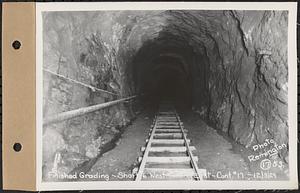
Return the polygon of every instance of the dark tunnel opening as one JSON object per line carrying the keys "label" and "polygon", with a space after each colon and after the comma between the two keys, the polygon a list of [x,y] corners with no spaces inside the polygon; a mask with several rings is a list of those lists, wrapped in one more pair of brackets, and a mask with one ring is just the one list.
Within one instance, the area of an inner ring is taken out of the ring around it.
{"label": "dark tunnel opening", "polygon": [[191,81],[180,58],[170,55],[166,54],[162,54],[159,56],[152,60],[149,64],[151,67],[148,71],[137,72],[141,74],[139,82],[136,84],[140,84],[139,87],[141,93],[145,93],[144,101],[146,100],[155,105],[156,105],[161,101],[171,101],[180,108],[187,108],[191,106],[192,93],[191,86]]}
{"label": "dark tunnel opening", "polygon": [[162,100],[169,100],[173,102],[176,107],[182,110],[191,110],[192,106],[199,106],[203,105],[209,101],[208,88],[208,84],[209,72],[207,67],[208,63],[207,56],[202,52],[206,49],[200,45],[196,50],[188,41],[182,37],[172,34],[168,32],[168,26],[166,29],[160,32],[157,38],[150,41],[145,42],[133,58],[133,68],[132,72],[137,93],[144,94],[142,99],[143,103],[150,103],[153,105],[157,105]]}

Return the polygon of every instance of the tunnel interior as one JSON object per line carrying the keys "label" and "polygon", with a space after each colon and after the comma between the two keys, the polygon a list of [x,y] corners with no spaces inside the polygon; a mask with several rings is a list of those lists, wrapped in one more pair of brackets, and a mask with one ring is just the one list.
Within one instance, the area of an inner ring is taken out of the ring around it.
{"label": "tunnel interior", "polygon": [[190,103],[192,97],[191,82],[187,70],[185,64],[181,60],[181,58],[171,53],[162,53],[149,61],[148,64],[142,61],[144,65],[150,65],[148,67],[140,66],[136,66],[137,70],[136,71],[139,76],[136,77],[136,83],[139,93],[146,94],[144,100],[150,100],[150,103],[157,105],[162,101],[169,101],[173,102],[176,106],[185,107],[187,108],[192,105]]}
{"label": "tunnel interior", "polygon": [[[173,25],[169,24],[163,28],[154,39],[147,40],[136,53],[133,59],[133,68],[134,84],[138,93],[147,95],[142,99],[156,105],[162,100],[170,100],[180,109],[190,109],[198,100],[207,101],[207,99],[203,99],[206,95],[198,93],[206,93],[208,86],[208,70],[204,65],[208,64],[201,58],[206,57],[202,52],[203,51],[201,43],[196,49],[189,42],[194,41],[189,37],[185,37],[179,32],[175,33],[171,31]],[[185,31],[189,29],[182,29],[176,26],[175,32],[181,30]],[[193,86],[198,88],[193,90]]]}
{"label": "tunnel interior", "polygon": [[[44,29],[43,34],[44,48],[43,68],[115,94],[97,92],[45,73],[43,83],[44,96],[43,101],[44,117],[50,115],[135,95],[139,96],[142,104],[156,105],[162,100],[171,100],[180,109],[189,110],[199,114],[199,118],[210,124],[219,131],[227,135],[233,140],[246,147],[259,143],[263,143],[265,139],[273,139],[279,143],[288,143],[287,90],[288,71],[287,54],[287,31],[288,11],[203,10],[157,10],[151,11],[59,12],[47,12],[43,14]],[[79,154],[89,158],[95,157],[101,144],[108,142],[116,133],[111,132],[111,128],[124,127],[136,116],[133,103],[114,106],[100,113],[94,113],[52,126],[44,132],[45,144],[45,163],[52,163],[55,152],[66,145],[70,148],[65,152],[71,153],[76,150]],[[289,151],[282,151],[278,156],[287,162]],[[51,140],[55,136],[56,144]],[[79,139],[75,136],[85,136]],[[83,127],[90,128],[82,131]]]}

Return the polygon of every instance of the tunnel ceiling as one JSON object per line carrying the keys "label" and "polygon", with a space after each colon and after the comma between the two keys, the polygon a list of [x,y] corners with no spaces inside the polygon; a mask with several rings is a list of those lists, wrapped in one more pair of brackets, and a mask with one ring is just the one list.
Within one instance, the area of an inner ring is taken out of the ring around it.
{"label": "tunnel ceiling", "polygon": [[[155,11],[150,14],[144,19],[136,23],[132,30],[132,37],[140,36],[143,43],[137,50],[138,50],[134,57],[134,65],[136,65],[136,73],[135,81],[138,88],[146,88],[146,90],[140,90],[140,92],[147,92],[147,82],[151,82],[158,69],[168,68],[171,72],[176,69],[180,76],[186,76],[186,80],[193,76],[191,72],[193,69],[192,65],[197,65],[200,71],[206,71],[202,66],[204,63],[195,64],[195,60],[191,60],[197,56],[205,56],[206,49],[213,49],[215,43],[212,39],[213,33],[217,30],[215,26],[218,20],[225,13],[221,12],[177,11]],[[192,88],[192,81],[188,81],[184,84],[189,84],[189,87]],[[129,35],[128,41],[137,41],[137,38],[131,39]],[[169,59],[169,62],[163,61],[168,55]],[[158,84],[154,79],[152,84]],[[189,91],[183,90],[183,92],[193,92]],[[170,62],[172,57],[174,62]]]}
{"label": "tunnel ceiling", "polygon": [[[215,42],[210,38],[214,35],[212,33],[218,30],[215,26],[218,20],[221,22],[223,12],[215,12],[211,13],[203,11],[204,12],[194,11],[164,11],[160,12],[154,12],[153,15],[147,15],[149,18],[143,20],[135,24],[139,27],[133,27],[132,34],[133,40],[129,36],[129,41],[139,41],[133,37],[141,36],[143,45],[138,48],[145,49],[143,56],[153,58],[153,55],[157,55],[167,51],[179,55],[183,55],[187,51],[203,52],[203,47],[211,48]],[[140,29],[144,29],[141,32]]]}

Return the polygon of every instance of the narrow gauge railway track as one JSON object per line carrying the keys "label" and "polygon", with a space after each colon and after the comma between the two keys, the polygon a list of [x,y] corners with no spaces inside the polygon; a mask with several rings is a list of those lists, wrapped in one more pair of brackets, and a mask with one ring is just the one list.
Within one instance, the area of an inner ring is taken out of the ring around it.
{"label": "narrow gauge railway track", "polygon": [[135,179],[136,181],[167,180],[203,180],[203,177],[207,171],[204,169],[199,169],[197,164],[198,160],[198,157],[193,155],[192,151],[194,151],[195,147],[190,145],[191,141],[187,137],[187,130],[184,128],[179,116],[171,103],[161,103],[150,130],[149,137],[146,141],[147,142],[146,147],[140,148],[144,152],[142,157],[139,157],[139,168]]}

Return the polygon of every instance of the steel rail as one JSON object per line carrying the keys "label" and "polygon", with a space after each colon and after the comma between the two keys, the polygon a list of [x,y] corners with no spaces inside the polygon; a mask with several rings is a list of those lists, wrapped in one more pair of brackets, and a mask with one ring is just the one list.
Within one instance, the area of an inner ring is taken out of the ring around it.
{"label": "steel rail", "polygon": [[[183,127],[181,124],[179,125],[181,130],[183,134],[184,142],[187,149],[187,151],[191,160],[191,164],[192,164],[194,171],[195,169],[196,175],[197,175],[196,180],[203,180],[203,176],[199,174],[202,172],[200,172],[196,162],[192,154],[192,151],[191,150],[185,134],[184,131]],[[175,115],[178,122],[180,122],[181,121],[176,111],[175,110]]]}
{"label": "steel rail", "polygon": [[98,88],[81,82],[67,77],[57,73],[51,71],[47,69],[44,69],[42,70],[48,73],[56,76],[60,78],[65,79],[71,82],[78,84],[82,86],[87,87],[94,91],[97,91],[105,93],[112,95],[118,96],[120,95],[112,92],[111,92],[101,89]]}
{"label": "steel rail", "polygon": [[155,122],[153,127],[152,130],[150,137],[147,143],[147,145],[144,152],[141,163],[139,167],[138,172],[136,176],[135,181],[141,181],[146,164],[148,155],[150,150],[152,140],[153,140],[156,128],[157,122],[157,116],[155,116]]}
{"label": "steel rail", "polygon": [[48,125],[50,124],[60,122],[69,119],[79,116],[89,113],[106,108],[114,105],[120,103],[133,99],[137,97],[137,95],[136,95],[134,96],[133,96],[121,99],[108,102],[95,105],[81,108],[65,112],[60,113],[46,118],[43,120],[43,126]]}

